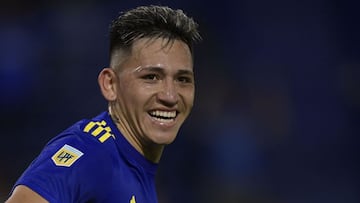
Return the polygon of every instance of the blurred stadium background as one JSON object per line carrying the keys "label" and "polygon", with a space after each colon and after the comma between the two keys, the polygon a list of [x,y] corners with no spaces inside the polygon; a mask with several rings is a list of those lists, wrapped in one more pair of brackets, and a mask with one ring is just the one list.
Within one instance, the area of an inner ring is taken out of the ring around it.
{"label": "blurred stadium background", "polygon": [[5,200],[15,181],[48,140],[79,119],[92,117],[105,109],[106,105],[97,86],[97,73],[108,64],[108,43],[107,34],[109,22],[122,10],[145,4],[160,4],[182,9],[198,21],[204,40],[196,49],[197,98],[193,113],[182,129],[175,143],[165,149],[157,179],[160,203],[225,202],[240,203],[360,203],[359,161],[360,109],[360,2],[348,0],[238,0],[209,1],[201,0],[164,1],[136,1],[132,0],[114,1],[43,1],[5,0],[0,2],[0,102],[1,106],[0,179],[0,201]]}

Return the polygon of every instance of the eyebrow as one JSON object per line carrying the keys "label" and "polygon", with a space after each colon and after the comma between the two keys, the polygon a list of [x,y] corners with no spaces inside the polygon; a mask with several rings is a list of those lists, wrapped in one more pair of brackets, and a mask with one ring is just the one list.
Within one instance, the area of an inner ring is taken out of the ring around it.
{"label": "eyebrow", "polygon": [[[142,67],[138,70],[139,72],[146,71],[150,71],[163,73],[165,72],[163,67],[154,66],[151,66],[147,67]],[[177,74],[182,75],[192,75],[194,74],[193,71],[185,69],[181,69],[177,71]]]}

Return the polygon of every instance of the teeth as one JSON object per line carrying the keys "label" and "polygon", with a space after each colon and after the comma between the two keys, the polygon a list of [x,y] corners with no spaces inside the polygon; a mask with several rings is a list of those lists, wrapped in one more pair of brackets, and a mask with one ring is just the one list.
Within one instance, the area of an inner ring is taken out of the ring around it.
{"label": "teeth", "polygon": [[152,111],[151,110],[150,115],[158,117],[162,117],[164,119],[168,118],[171,119],[176,117],[176,111],[170,111],[172,112],[167,111],[163,111],[155,110],[157,111]]}
{"label": "teeth", "polygon": [[157,120],[164,123],[168,123],[173,121],[174,119],[173,118],[169,119],[160,118],[156,117],[155,118],[154,116],[155,120]]}

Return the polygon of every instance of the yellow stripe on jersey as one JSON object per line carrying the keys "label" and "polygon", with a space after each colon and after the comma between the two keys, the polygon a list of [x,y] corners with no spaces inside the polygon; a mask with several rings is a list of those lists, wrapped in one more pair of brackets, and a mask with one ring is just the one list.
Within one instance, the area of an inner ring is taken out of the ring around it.
{"label": "yellow stripe on jersey", "polygon": [[[87,124],[83,130],[83,131],[89,133],[91,130],[91,136],[92,134],[95,138],[96,137],[102,133],[104,133],[98,139],[101,143],[105,142],[109,137],[113,137],[111,138],[115,139],[115,137],[111,131],[111,128],[108,126],[107,125],[106,121],[102,120],[101,122],[97,121],[98,122],[91,121]],[[104,132],[105,130],[105,134]]]}
{"label": "yellow stripe on jersey", "polygon": [[135,196],[133,195],[130,201],[130,203],[136,203]]}

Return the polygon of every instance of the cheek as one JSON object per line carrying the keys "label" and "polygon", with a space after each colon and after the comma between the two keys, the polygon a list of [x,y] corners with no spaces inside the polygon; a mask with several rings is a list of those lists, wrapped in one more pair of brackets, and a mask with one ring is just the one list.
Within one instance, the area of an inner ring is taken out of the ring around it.
{"label": "cheek", "polygon": [[123,103],[128,109],[128,106],[134,105],[136,102],[137,95],[136,88],[134,88],[134,85],[125,81],[119,84],[118,93],[119,100],[123,102],[120,103]]}
{"label": "cheek", "polygon": [[195,92],[193,88],[189,88],[189,89],[185,91],[182,93],[184,100],[185,104],[191,108],[192,107],[194,102]]}
{"label": "cheek", "polygon": [[140,107],[140,105],[144,105],[148,97],[149,98],[150,97],[153,91],[149,88],[146,86],[140,86],[136,84],[129,82],[129,83],[122,85],[120,89],[119,87],[119,97],[128,105],[126,106],[131,106]]}

